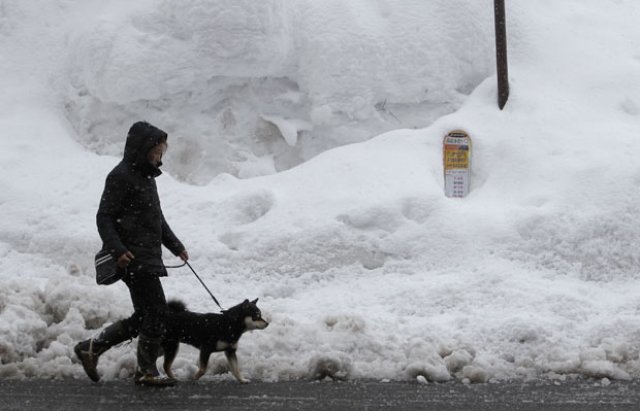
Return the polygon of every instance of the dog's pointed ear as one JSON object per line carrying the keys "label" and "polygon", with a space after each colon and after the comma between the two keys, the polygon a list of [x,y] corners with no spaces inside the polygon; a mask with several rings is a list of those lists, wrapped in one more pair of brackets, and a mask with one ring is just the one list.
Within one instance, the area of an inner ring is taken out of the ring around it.
{"label": "dog's pointed ear", "polygon": [[257,305],[258,299],[257,297],[256,299],[251,302],[251,303],[255,305],[256,303]]}
{"label": "dog's pointed ear", "polygon": [[248,299],[245,299],[242,304],[244,306],[248,306],[250,303]]}

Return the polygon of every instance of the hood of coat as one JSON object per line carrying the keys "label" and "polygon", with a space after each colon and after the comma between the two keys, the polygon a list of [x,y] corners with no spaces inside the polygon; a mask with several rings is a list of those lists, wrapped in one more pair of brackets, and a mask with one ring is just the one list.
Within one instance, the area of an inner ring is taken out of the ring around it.
{"label": "hood of coat", "polygon": [[123,161],[131,166],[134,170],[139,171],[147,175],[155,177],[162,173],[159,168],[155,166],[148,161],[147,155],[152,148],[161,143],[167,141],[168,134],[160,129],[146,122],[141,121],[134,124],[130,129],[127,138],[125,146]]}

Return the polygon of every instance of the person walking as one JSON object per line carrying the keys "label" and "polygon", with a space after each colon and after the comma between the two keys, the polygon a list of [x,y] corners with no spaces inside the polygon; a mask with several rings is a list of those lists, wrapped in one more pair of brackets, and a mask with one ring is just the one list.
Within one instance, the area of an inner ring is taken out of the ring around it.
{"label": "person walking", "polygon": [[167,133],[143,120],[132,125],[127,135],[123,159],[107,176],[96,219],[99,234],[103,242],[103,249],[107,249],[117,262],[118,271],[129,290],[134,312],[129,318],[116,322],[102,330],[97,337],[81,341],[73,349],[90,379],[97,382],[100,378],[97,369],[98,358],[111,347],[138,336],[137,357],[137,367],[134,378],[136,384],[155,386],[175,385],[176,381],[171,378],[160,376],[156,364],[168,309],[160,277],[168,276],[162,260],[162,245],[186,262],[189,257],[188,252],[169,226],[163,215],[155,180],[161,173],[161,160],[167,149]]}

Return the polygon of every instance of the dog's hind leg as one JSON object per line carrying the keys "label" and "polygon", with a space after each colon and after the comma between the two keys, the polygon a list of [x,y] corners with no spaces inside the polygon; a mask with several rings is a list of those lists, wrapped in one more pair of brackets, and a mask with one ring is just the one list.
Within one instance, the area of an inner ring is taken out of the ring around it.
{"label": "dog's hind leg", "polygon": [[164,354],[163,369],[168,377],[176,379],[174,375],[171,368],[174,360],[177,354],[179,347],[179,341],[167,341],[162,344]]}
{"label": "dog's hind leg", "polygon": [[241,383],[245,384],[251,382],[243,378],[240,372],[237,359],[236,352],[236,348],[232,348],[225,351],[225,354],[228,361],[231,372],[237,380]]}
{"label": "dog's hind leg", "polygon": [[206,372],[210,355],[211,355],[211,351],[207,350],[201,350],[200,353],[198,366],[200,367],[194,376],[194,380],[197,380],[203,376]]}

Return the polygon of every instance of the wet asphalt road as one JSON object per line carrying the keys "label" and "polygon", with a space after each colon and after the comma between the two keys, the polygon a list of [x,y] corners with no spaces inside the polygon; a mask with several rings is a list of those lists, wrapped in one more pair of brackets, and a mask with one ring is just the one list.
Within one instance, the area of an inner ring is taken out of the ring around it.
{"label": "wet asphalt road", "polygon": [[198,410],[321,410],[325,411],[342,410],[481,410],[581,410],[640,410],[640,382],[628,381],[573,380],[569,381],[504,382],[484,384],[435,383],[354,381],[342,382],[310,382],[302,381],[278,383],[253,382],[245,386],[232,381],[214,382],[182,382],[175,387],[159,389],[134,386],[129,380],[110,381],[94,384],[86,380],[20,380],[0,379],[0,410],[181,410],[185,411]]}

